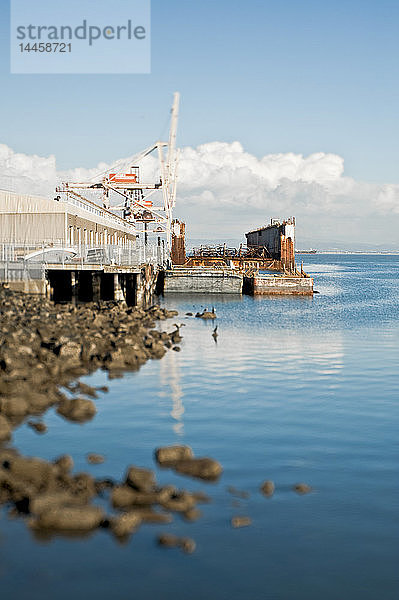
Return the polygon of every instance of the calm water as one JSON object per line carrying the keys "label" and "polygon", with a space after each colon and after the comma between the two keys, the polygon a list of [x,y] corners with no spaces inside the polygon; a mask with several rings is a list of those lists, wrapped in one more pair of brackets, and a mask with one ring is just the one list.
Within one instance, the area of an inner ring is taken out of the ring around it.
{"label": "calm water", "polygon": [[[198,455],[209,455],[221,461],[225,472],[217,484],[199,483],[164,470],[157,474],[161,482],[171,482],[187,489],[204,489],[212,498],[212,504],[202,506],[203,519],[190,525],[177,518],[171,526],[144,525],[125,547],[118,544],[104,531],[84,540],[55,539],[46,543],[36,541],[20,521],[8,521],[3,514],[0,524],[0,589],[6,597],[24,599],[65,598],[132,599],[321,600],[391,600],[399,598],[399,483],[398,472],[399,446],[399,256],[305,256],[306,270],[314,275],[319,294],[311,298],[167,297],[165,304],[179,309],[178,322],[184,322],[182,352],[169,352],[163,360],[148,363],[138,372],[110,382],[110,392],[98,400],[98,416],[84,426],[68,424],[51,411],[44,417],[50,431],[42,438],[23,426],[16,432],[15,443],[23,453],[52,458],[65,451],[73,454],[77,470],[88,470],[100,476],[121,477],[129,463],[154,468],[152,451],[157,444],[188,443]],[[191,556],[156,547],[155,536],[163,530],[193,537],[197,543],[197,552]],[[219,335],[216,345],[211,335],[214,324],[185,316],[186,312],[215,305]],[[236,514],[250,515],[253,526],[233,531],[229,519]],[[259,484],[267,478],[276,481],[276,494],[269,500],[259,493]],[[104,453],[108,459],[104,465],[86,466],[85,454],[91,451]],[[250,492],[250,497],[234,507],[228,484]],[[300,480],[313,485],[314,493],[300,497],[291,491],[291,486]],[[103,372],[85,380],[98,384],[108,383]]]}

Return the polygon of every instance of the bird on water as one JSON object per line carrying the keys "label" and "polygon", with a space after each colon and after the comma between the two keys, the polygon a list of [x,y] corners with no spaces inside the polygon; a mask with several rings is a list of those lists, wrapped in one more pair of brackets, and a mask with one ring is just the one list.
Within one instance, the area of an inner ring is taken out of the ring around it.
{"label": "bird on water", "polygon": [[218,334],[217,332],[218,326],[215,326],[214,330],[213,331],[212,336],[214,339],[216,343],[217,341]]}

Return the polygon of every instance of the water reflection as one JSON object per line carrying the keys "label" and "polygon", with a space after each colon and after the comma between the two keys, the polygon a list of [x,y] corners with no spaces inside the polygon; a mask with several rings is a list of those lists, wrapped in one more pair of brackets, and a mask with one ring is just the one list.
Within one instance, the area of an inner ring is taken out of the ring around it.
{"label": "water reflection", "polygon": [[[160,384],[163,389],[170,389],[170,395],[172,402],[172,408],[170,414],[174,421],[173,428],[174,432],[179,436],[183,435],[184,431],[183,415],[185,411],[183,403],[183,398],[184,394],[181,385],[181,375],[177,357],[175,353],[168,352],[160,363]],[[169,392],[163,392],[163,396],[169,396]]]}

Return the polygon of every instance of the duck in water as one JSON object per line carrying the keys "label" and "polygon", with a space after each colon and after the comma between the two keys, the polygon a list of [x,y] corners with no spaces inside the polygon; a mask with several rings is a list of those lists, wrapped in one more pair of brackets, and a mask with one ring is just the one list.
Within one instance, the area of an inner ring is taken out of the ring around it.
{"label": "duck in water", "polygon": [[217,341],[218,334],[217,332],[218,326],[216,326],[213,331],[212,336],[214,339],[216,343]]}

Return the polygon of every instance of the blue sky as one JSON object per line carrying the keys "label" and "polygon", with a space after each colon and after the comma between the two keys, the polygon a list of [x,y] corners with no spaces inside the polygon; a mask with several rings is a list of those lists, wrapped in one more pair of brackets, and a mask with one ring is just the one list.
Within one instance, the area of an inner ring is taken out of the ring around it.
{"label": "blue sky", "polygon": [[0,105],[0,141],[19,152],[43,155],[55,154],[59,168],[88,167],[134,153],[160,136],[165,128],[173,90],[182,92],[179,144],[192,146],[217,140],[227,142],[239,140],[247,151],[259,157],[271,153],[335,153],[345,158],[345,174],[360,180],[379,183],[399,183],[399,137],[397,111],[398,104],[399,4],[396,0],[338,0],[334,2],[301,0],[260,1],[208,0],[152,0],[152,73],[148,75],[9,75],[9,9],[7,0],[1,0]]}

